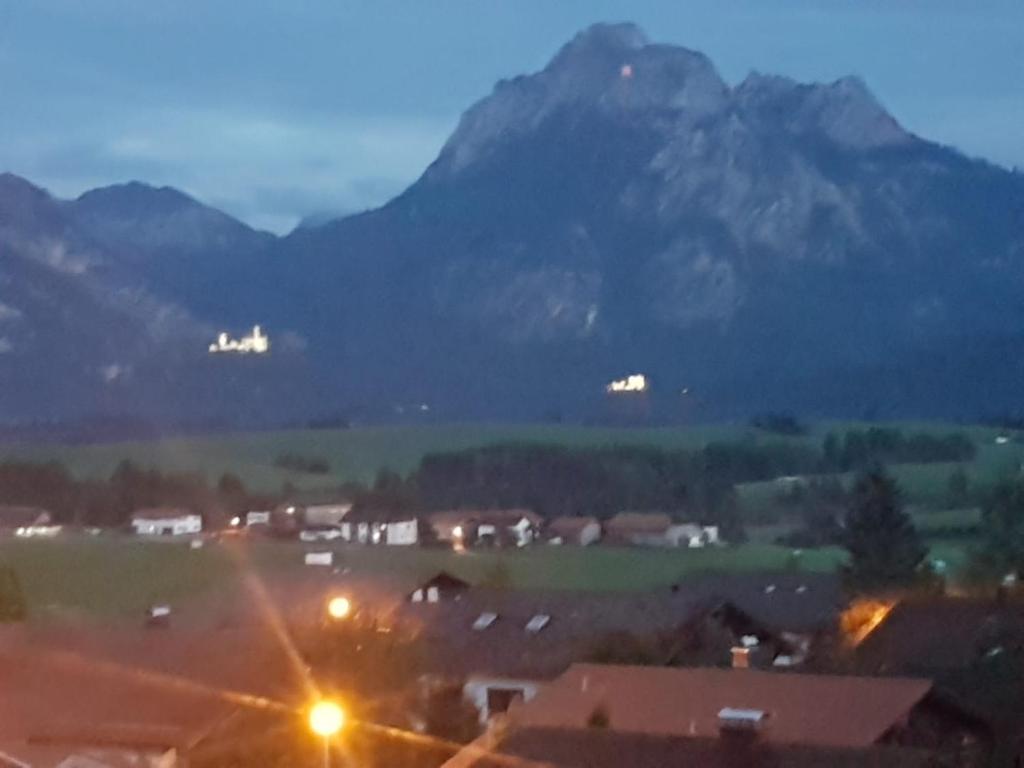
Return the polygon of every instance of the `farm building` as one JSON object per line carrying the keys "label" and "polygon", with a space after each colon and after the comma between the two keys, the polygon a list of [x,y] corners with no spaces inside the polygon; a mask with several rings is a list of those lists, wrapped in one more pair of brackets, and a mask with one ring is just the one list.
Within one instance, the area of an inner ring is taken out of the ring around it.
{"label": "farm building", "polygon": [[619,512],[605,523],[606,538],[609,543],[636,546],[683,547],[696,548],[719,543],[719,534],[717,526],[705,526],[693,523],[677,523],[668,515],[663,513]]}
{"label": "farm building", "polygon": [[599,540],[602,534],[600,522],[594,517],[582,516],[564,516],[552,519],[546,529],[548,540],[552,543],[570,545],[587,546]]}
{"label": "farm building", "polygon": [[202,517],[186,509],[162,507],[138,510],[131,515],[131,526],[136,534],[145,536],[184,535],[199,534],[202,530]]}
{"label": "farm building", "polygon": [[460,546],[488,545],[493,546],[527,546],[538,538],[543,519],[538,515],[526,509],[505,509],[501,510],[458,510],[438,512],[429,515],[428,520],[438,540]]}
{"label": "farm building", "polygon": [[664,546],[666,542],[666,537],[672,521],[669,515],[660,513],[620,512],[605,522],[605,536],[608,543],[624,545]]}

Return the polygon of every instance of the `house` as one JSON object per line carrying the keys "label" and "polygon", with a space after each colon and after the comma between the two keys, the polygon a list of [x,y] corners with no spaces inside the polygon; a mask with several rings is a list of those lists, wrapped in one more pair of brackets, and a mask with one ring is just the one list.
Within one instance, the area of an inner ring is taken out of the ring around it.
{"label": "house", "polygon": [[658,644],[659,662],[680,663],[679,653],[689,650],[695,640],[707,639],[707,658],[727,665],[730,649],[745,637],[756,637],[773,662],[778,655],[790,656],[795,665],[817,634],[831,628],[843,604],[838,577],[828,574],[715,574],[692,578],[673,587],[634,593],[602,593],[564,590],[546,591],[493,589],[484,587],[457,587],[446,595],[439,590],[437,602],[430,602],[424,591],[419,601],[409,599],[396,609],[396,619],[419,635],[430,674],[461,682],[474,676],[535,680],[552,679],[574,663],[591,658],[603,647],[618,648],[627,637],[665,641]]}
{"label": "house", "polygon": [[52,516],[50,512],[44,509],[30,506],[0,505],[0,533],[11,535],[32,528],[50,527],[52,523]]}
{"label": "house", "polygon": [[552,519],[547,526],[548,540],[552,543],[570,545],[587,546],[601,539],[601,526],[597,518],[585,516],[563,516]]}
{"label": "house", "polygon": [[587,664],[575,664],[560,677],[542,687],[532,700],[512,708],[508,718],[513,727],[588,730],[599,716],[604,729],[620,733],[692,739],[714,739],[735,733],[763,744],[842,750],[869,750],[882,745],[912,746],[938,753],[960,753],[969,749],[984,749],[990,734],[982,723],[936,691],[931,680],[919,678],[884,678],[769,672],[749,669],[669,668]]}
{"label": "house", "polygon": [[539,515],[524,509],[503,509],[499,510],[458,510],[438,512],[429,515],[428,520],[434,531],[435,537],[440,541],[451,542],[453,546],[527,546],[538,537],[543,520]]}
{"label": "house", "polygon": [[992,724],[998,739],[1016,752],[1020,765],[1024,765],[1024,741],[1018,742],[1019,734],[1024,733],[1024,688],[1020,683],[1020,670],[1024,662],[1024,601],[1007,595],[1000,597],[938,597],[908,598],[896,604],[853,650],[854,670],[860,674],[929,676],[941,688]]}
{"label": "house", "polygon": [[409,593],[408,598],[410,602],[420,602],[435,603],[459,598],[463,594],[471,587],[470,583],[445,571],[440,571],[429,579],[419,584]]}
{"label": "house", "polygon": [[596,727],[585,729],[501,727],[491,730],[452,757],[442,768],[507,768],[511,765],[536,766],[558,766],[562,768],[760,768],[935,768],[934,757],[928,751],[894,746],[881,746],[863,750],[821,748],[768,744],[747,738],[732,738],[726,733],[713,738],[669,737],[627,733]]}
{"label": "house", "polygon": [[620,545],[645,546],[666,546],[668,533],[673,524],[669,515],[660,513],[620,512],[605,522],[605,540],[609,543]]}
{"label": "house", "polygon": [[186,509],[176,508],[151,508],[136,510],[131,517],[131,525],[137,535],[149,536],[180,535],[188,535],[197,534],[202,531],[202,517]]}
{"label": "house", "polygon": [[985,660],[1016,652],[1024,652],[1024,601],[1017,599],[1002,599],[942,596],[908,599],[897,603],[878,625],[857,645],[855,653],[858,670],[873,674],[924,674],[934,677],[966,670]]}
{"label": "house", "polygon": [[419,522],[414,513],[380,510],[358,509],[347,513],[340,524],[341,538],[348,542],[363,544],[382,544],[394,546],[408,546],[417,544],[419,540]]}

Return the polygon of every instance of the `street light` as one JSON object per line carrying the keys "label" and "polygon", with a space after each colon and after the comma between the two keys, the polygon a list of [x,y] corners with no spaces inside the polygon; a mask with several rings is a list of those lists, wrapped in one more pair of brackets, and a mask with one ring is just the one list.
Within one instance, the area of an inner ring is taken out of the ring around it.
{"label": "street light", "polygon": [[320,700],[310,708],[308,721],[312,731],[323,738],[324,748],[324,768],[329,768],[330,762],[330,739],[344,727],[346,717],[343,709],[335,702],[328,700]]}
{"label": "street light", "polygon": [[346,597],[340,595],[329,600],[327,607],[328,614],[332,619],[339,620],[347,618],[351,613],[352,608],[351,601]]}

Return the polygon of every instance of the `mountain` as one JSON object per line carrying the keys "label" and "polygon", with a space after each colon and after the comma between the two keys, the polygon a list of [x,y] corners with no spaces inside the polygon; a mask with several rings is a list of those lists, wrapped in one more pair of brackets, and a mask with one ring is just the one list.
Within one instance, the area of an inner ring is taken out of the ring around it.
{"label": "mountain", "polygon": [[[120,409],[166,419],[219,415],[258,420],[426,403],[436,418],[601,418],[621,412],[657,419],[727,419],[776,408],[811,416],[964,416],[1019,410],[1024,359],[1024,177],[907,132],[858,78],[807,84],[755,72],[736,85],[724,81],[704,54],[652,42],[633,24],[596,25],[578,34],[539,72],[506,80],[468,109],[436,159],[407,190],[378,210],[303,225],[283,239],[257,232],[176,190],[130,183],[59,201],[17,177],[0,177],[0,370],[8,397],[0,406],[0,419]],[[262,322],[276,341],[270,360],[210,359],[204,345],[222,327],[236,332]],[[638,371],[649,376],[650,393],[630,400],[608,398],[606,382]]]}
{"label": "mountain", "polygon": [[[1024,317],[1024,178],[915,136],[899,125],[858,78],[812,85],[755,73],[731,87],[702,53],[650,42],[633,24],[591,26],[566,45],[541,72],[504,81],[466,112],[436,160],[416,183],[384,208],[291,234],[281,246],[309,281],[347,298],[340,304],[316,304],[318,323],[309,322],[312,345],[319,344],[315,324],[330,331],[339,357],[359,362],[363,388],[407,389],[475,414],[533,416],[548,410],[599,408],[605,381],[634,371],[646,372],[667,413],[684,407],[680,392],[706,416],[736,415],[771,407],[835,414],[976,415],[980,409],[1015,406],[1019,364]],[[968,353],[981,370],[959,368]]]}
{"label": "mountain", "polygon": [[[287,334],[283,337],[276,363],[237,362],[226,366],[206,355],[206,348],[224,322],[238,317],[261,291],[252,274],[271,258],[272,236],[259,233],[174,191],[133,184],[92,191],[73,201],[61,201],[16,175],[0,176],[0,401],[0,421],[22,423],[103,415],[140,416],[161,422],[206,421],[226,416],[257,421],[286,387],[301,393],[305,388],[287,382],[293,372],[302,368]],[[236,331],[259,320],[259,314],[248,314]],[[237,295],[229,290],[236,282],[248,286]]]}

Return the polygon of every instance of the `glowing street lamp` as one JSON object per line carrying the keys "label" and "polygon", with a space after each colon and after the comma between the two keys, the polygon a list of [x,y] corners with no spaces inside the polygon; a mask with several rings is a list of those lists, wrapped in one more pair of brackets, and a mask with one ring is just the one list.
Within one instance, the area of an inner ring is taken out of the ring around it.
{"label": "glowing street lamp", "polygon": [[324,767],[328,768],[330,763],[330,739],[334,736],[344,727],[346,718],[344,710],[335,702],[328,700],[320,700],[312,706],[309,712],[308,722],[312,731],[323,738],[324,746]]}
{"label": "glowing street lamp", "polygon": [[352,608],[351,601],[346,597],[340,595],[329,600],[327,607],[328,614],[332,619],[339,620],[348,618],[351,613]]}

